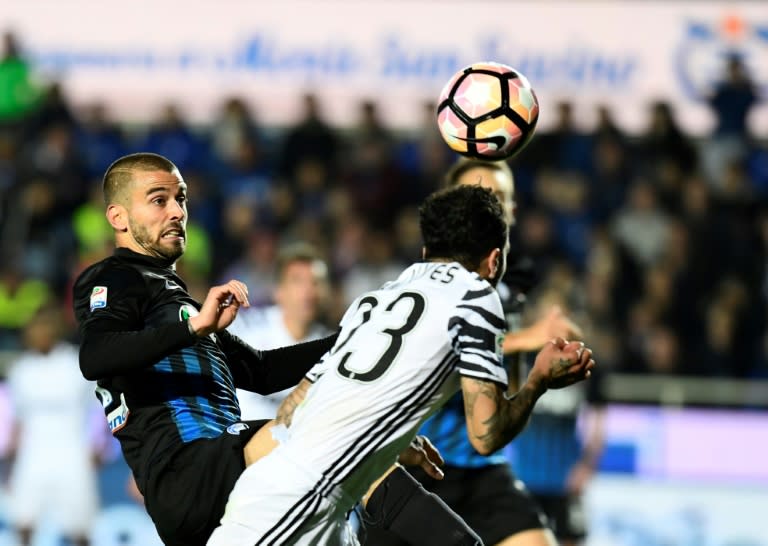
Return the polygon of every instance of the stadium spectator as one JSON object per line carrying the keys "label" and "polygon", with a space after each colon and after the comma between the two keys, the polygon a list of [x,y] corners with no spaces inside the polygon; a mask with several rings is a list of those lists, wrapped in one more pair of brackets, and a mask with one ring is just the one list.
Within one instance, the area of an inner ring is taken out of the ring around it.
{"label": "stadium spectator", "polygon": [[[77,347],[66,342],[61,309],[52,303],[39,310],[24,329],[24,352],[14,361],[8,374],[8,384],[16,421],[18,439],[10,476],[10,497],[11,519],[23,546],[29,546],[36,527],[46,520],[52,522],[59,533],[78,546],[87,546],[92,521],[98,509],[97,479],[94,464],[95,459],[88,435],[88,417],[97,403],[93,396],[94,385],[84,380],[79,372]],[[51,446],[55,446],[55,464],[50,464]]]}
{"label": "stadium spectator", "polygon": [[22,52],[17,35],[7,30],[2,36],[2,50],[0,54],[0,127],[17,127],[27,121],[29,115],[35,107],[40,97],[40,92],[35,84],[29,65]]}
{"label": "stadium spectator", "polygon": [[194,131],[184,117],[182,112],[177,104],[170,102],[163,106],[156,120],[150,124],[142,138],[135,142],[133,147],[142,150],[152,150],[160,154],[173,157],[175,162],[180,168],[190,172],[204,169],[207,165],[209,156],[207,146],[201,137]]}
{"label": "stadium spectator", "polygon": [[[320,322],[328,294],[328,275],[327,266],[313,247],[305,243],[294,243],[282,247],[277,254],[275,269],[276,282],[273,295],[273,305],[258,308],[254,307],[242,310],[228,330],[252,346],[268,350],[328,336],[332,331]],[[273,419],[281,402],[289,394],[290,389],[264,396],[238,389],[237,396],[241,411],[241,419]]]}
{"label": "stadium spectator", "polygon": [[714,132],[715,137],[732,136],[737,137],[743,141],[749,136],[748,119],[749,112],[759,99],[755,83],[751,79],[747,68],[741,56],[737,54],[731,54],[726,61],[724,73],[722,79],[717,82],[712,92],[708,97],[708,101],[716,117],[716,124]]}
{"label": "stadium spectator", "polygon": [[296,125],[287,129],[278,151],[278,174],[284,178],[292,178],[295,165],[308,158],[313,158],[323,163],[332,177],[337,175],[338,157],[341,151],[341,141],[337,132],[327,124],[322,115],[318,97],[313,94],[306,94],[303,98],[303,110],[302,117]]}
{"label": "stadium spectator", "polygon": [[121,127],[110,117],[108,109],[104,102],[94,102],[86,107],[79,119],[76,132],[76,145],[80,151],[84,162],[87,176],[91,179],[98,177],[105,171],[114,157],[118,157],[125,154],[127,145],[126,138]]}

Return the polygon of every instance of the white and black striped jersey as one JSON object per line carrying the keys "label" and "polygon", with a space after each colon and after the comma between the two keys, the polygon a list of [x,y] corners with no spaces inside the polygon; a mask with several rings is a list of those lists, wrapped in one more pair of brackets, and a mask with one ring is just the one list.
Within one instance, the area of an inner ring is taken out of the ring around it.
{"label": "white and black striped jersey", "polygon": [[304,401],[295,412],[284,447],[311,468],[322,473],[322,482],[316,485],[321,494],[340,486],[350,498],[360,498],[370,483],[392,464],[414,436],[420,425],[460,388],[460,375],[507,385],[507,373],[502,364],[501,345],[506,326],[500,300],[496,291],[489,283],[457,263],[416,263],[406,269],[397,280],[357,298],[344,315],[337,343],[306,376],[314,383]]}

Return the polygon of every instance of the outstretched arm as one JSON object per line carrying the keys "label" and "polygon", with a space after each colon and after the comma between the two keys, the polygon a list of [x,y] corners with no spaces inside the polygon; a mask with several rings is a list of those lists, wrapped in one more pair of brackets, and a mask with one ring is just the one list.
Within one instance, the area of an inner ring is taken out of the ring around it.
{"label": "outstretched arm", "polygon": [[461,382],[469,441],[480,454],[489,455],[512,440],[525,426],[535,403],[546,390],[541,382],[536,383],[528,382],[510,399],[506,399],[504,390],[496,383],[464,377]]}
{"label": "outstretched arm", "polygon": [[274,422],[279,425],[281,424],[287,427],[291,424],[294,413],[296,409],[304,400],[308,391],[312,384],[308,379],[304,378],[281,403],[277,411],[277,415]]}
{"label": "outstretched arm", "polygon": [[584,348],[583,343],[575,342],[567,343],[560,338],[547,344],[537,356],[535,364],[522,388],[513,394],[506,392],[499,384],[464,376],[461,381],[469,439],[475,449],[483,455],[490,454],[504,446],[523,430],[538,398],[549,388],[561,388],[587,378],[594,364],[591,350]]}

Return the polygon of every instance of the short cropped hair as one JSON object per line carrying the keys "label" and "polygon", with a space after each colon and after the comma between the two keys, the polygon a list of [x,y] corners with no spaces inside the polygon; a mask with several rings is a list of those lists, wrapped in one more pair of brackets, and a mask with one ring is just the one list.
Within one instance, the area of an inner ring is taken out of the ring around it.
{"label": "short cropped hair", "polygon": [[114,203],[125,204],[127,191],[130,187],[134,171],[161,171],[171,173],[179,170],[173,162],[161,155],[147,152],[141,152],[124,156],[116,160],[108,167],[103,179],[103,196],[106,207]]}
{"label": "short cropped hair", "polygon": [[439,190],[428,197],[420,208],[420,224],[426,259],[448,259],[457,261],[469,270],[475,270],[483,259],[495,248],[504,249],[508,238],[508,230],[502,207],[499,201],[489,189],[473,185],[460,185],[455,187]]}
{"label": "short cropped hair", "polygon": [[316,263],[322,264],[325,268],[325,263],[317,249],[313,245],[303,242],[295,242],[283,246],[278,252],[276,260],[275,276],[277,281],[280,282],[288,266],[294,263],[307,263],[311,264]]}
{"label": "short cropped hair", "polygon": [[509,176],[510,180],[514,181],[513,173],[507,162],[503,161],[492,161],[476,159],[462,158],[452,165],[445,175],[444,186],[451,187],[458,185],[460,178],[467,172],[475,168],[484,168],[495,171],[501,172]]}

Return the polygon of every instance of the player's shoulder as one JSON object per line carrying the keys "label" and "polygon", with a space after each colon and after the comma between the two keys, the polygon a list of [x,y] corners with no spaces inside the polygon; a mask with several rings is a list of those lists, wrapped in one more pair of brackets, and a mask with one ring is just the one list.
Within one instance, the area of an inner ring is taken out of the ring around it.
{"label": "player's shoulder", "polygon": [[140,301],[147,300],[150,296],[146,283],[140,271],[135,267],[116,256],[110,256],[90,266],[79,275],[73,286],[73,306],[76,317],[82,318],[89,311],[107,306],[108,300],[114,302],[116,298]]}
{"label": "player's shoulder", "polygon": [[461,284],[457,284],[453,300],[453,317],[481,316],[483,320],[495,328],[506,329],[506,322],[504,315],[502,303],[498,292],[494,286],[487,280],[475,273],[464,270],[467,275],[462,275]]}
{"label": "player's shoulder", "polygon": [[89,294],[93,287],[101,285],[112,287],[114,289],[120,289],[133,286],[137,283],[142,283],[142,276],[140,271],[135,267],[116,256],[110,256],[86,268],[77,278],[74,284],[74,292],[76,297],[84,291]]}

